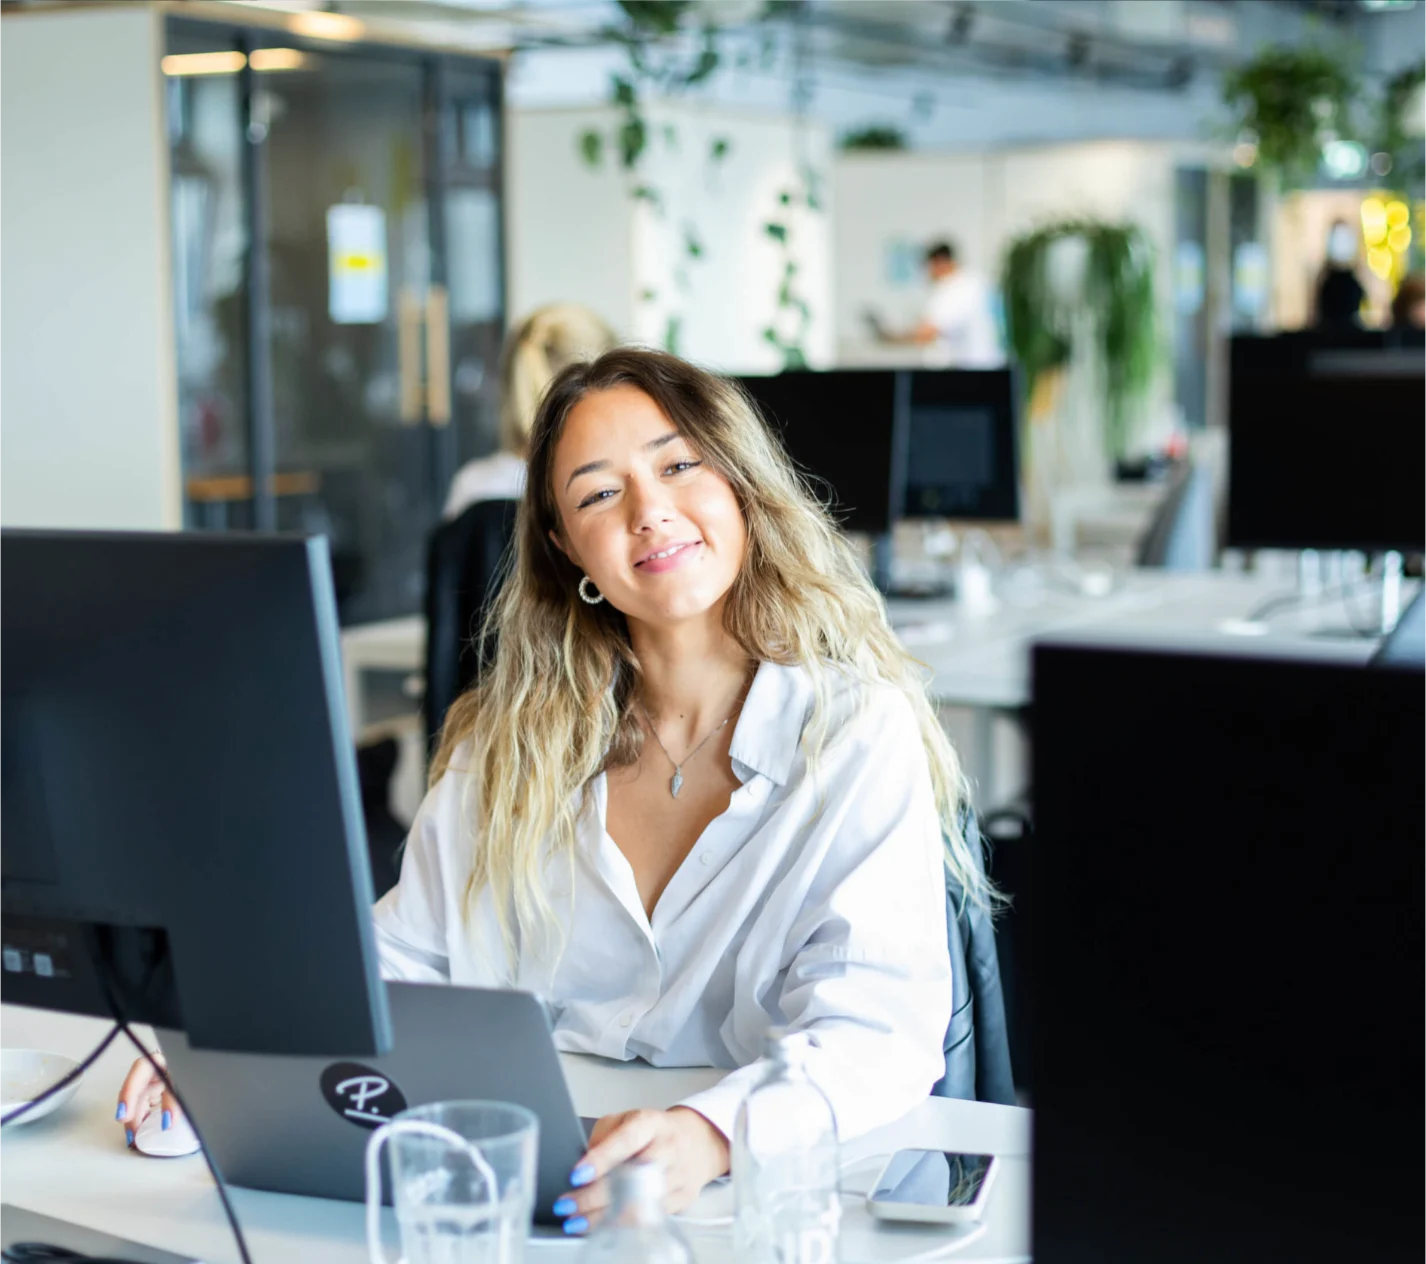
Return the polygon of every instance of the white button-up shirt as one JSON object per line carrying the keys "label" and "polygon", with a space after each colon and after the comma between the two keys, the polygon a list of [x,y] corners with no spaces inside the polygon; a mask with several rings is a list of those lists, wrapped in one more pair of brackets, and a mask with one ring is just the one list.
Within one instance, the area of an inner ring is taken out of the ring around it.
{"label": "white button-up shirt", "polygon": [[731,1137],[738,1104],[767,1068],[759,1061],[763,1037],[773,1026],[807,1031],[813,1040],[808,1070],[833,1104],[844,1139],[898,1118],[925,1096],[944,1071],[943,1041],[952,1005],[941,840],[928,766],[913,710],[893,686],[864,686],[831,672],[828,737],[810,765],[801,741],[813,703],[813,682],[806,670],[764,663],[759,667],[732,738],[729,755],[740,785],[725,812],[709,824],[647,917],[630,864],[606,831],[607,785],[602,774],[590,784],[579,819],[573,870],[556,861],[548,869],[548,896],[567,933],[564,949],[521,945],[513,970],[507,963],[489,890],[466,916],[462,909],[480,828],[468,819],[463,751],[427,796],[410,832],[399,883],[376,906],[374,923],[386,978],[529,989],[550,1002],[558,1048],[623,1060],[641,1057],[656,1066],[736,1067],[721,1083],[684,1101]]}

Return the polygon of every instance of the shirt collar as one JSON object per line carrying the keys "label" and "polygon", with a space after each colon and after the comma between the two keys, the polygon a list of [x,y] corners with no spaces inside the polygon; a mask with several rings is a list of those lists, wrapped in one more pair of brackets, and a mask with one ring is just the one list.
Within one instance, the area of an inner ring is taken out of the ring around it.
{"label": "shirt collar", "polygon": [[779,786],[786,784],[799,748],[803,730],[810,714],[814,696],[812,683],[803,667],[762,662],[756,671],[730,744],[729,754],[734,763],[767,777]]}

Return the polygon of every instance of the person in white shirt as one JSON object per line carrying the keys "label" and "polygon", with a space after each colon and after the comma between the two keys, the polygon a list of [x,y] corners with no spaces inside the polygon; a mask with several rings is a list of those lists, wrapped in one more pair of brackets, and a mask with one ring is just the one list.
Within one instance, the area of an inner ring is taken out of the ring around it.
{"label": "person in white shirt", "polygon": [[[706,1182],[726,1173],[737,1104],[764,1071],[760,1041],[774,1026],[806,1031],[815,1047],[810,1066],[848,1138],[900,1117],[944,1074],[943,1040],[952,1007],[943,865],[980,901],[991,897],[956,823],[965,790],[958,762],[927,700],[918,667],[891,633],[882,604],[850,549],[740,388],[663,352],[623,348],[562,372],[545,396],[531,435],[529,483],[516,528],[515,559],[493,615],[499,648],[490,669],[449,712],[428,795],[411,830],[399,881],[373,914],[386,978],[529,989],[549,1000],[559,1048],[667,1066],[728,1067],[727,1079],[666,1111],[638,1110],[601,1119],[556,1211],[578,1233],[606,1206],[605,1174],[637,1154],[664,1164],[671,1211],[688,1206]],[[153,1091],[146,1067],[137,1064],[124,1096],[132,1128]]]}
{"label": "person in white shirt", "polygon": [[540,307],[513,329],[506,342],[501,366],[500,449],[494,454],[465,463],[452,478],[442,516],[450,522],[475,503],[488,500],[518,500],[524,492],[529,431],[541,398],[556,374],[570,363],[591,359],[617,345],[618,338],[598,314],[576,303],[557,303]]}
{"label": "person in white shirt", "polygon": [[972,369],[998,368],[1004,365],[1005,358],[992,308],[989,287],[982,276],[961,266],[954,245],[943,240],[928,247],[925,260],[930,287],[921,321],[907,334],[889,333],[875,320],[872,327],[882,341],[927,347],[928,359],[938,367]]}

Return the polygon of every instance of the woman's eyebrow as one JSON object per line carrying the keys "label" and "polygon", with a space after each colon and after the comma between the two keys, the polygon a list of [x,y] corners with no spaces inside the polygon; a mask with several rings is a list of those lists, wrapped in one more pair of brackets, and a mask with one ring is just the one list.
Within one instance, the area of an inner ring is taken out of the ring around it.
{"label": "woman's eyebrow", "polygon": [[[576,478],[589,473],[608,468],[611,463],[606,459],[600,459],[577,467],[571,474],[566,483],[566,491]],[[659,437],[644,445],[644,451],[654,451],[681,437],[680,432],[675,430]]]}

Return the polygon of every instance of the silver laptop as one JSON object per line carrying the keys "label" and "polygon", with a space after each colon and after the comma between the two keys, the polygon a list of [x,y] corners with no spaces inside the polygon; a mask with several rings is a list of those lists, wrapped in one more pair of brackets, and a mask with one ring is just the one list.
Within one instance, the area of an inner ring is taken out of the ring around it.
{"label": "silver laptop", "polygon": [[536,1220],[556,1224],[551,1205],[568,1187],[568,1176],[586,1148],[586,1130],[572,1104],[543,1004],[529,992],[390,982],[387,986],[394,1038],[394,1049],[384,1057],[353,1059],[226,1053],[191,1048],[181,1031],[159,1030],[157,1035],[171,1072],[225,1178],[235,1185],[278,1192],[352,1200],[364,1199],[364,1151],[372,1130],[405,1108],[442,1100],[482,1099],[516,1103],[534,1112],[540,1122]]}

